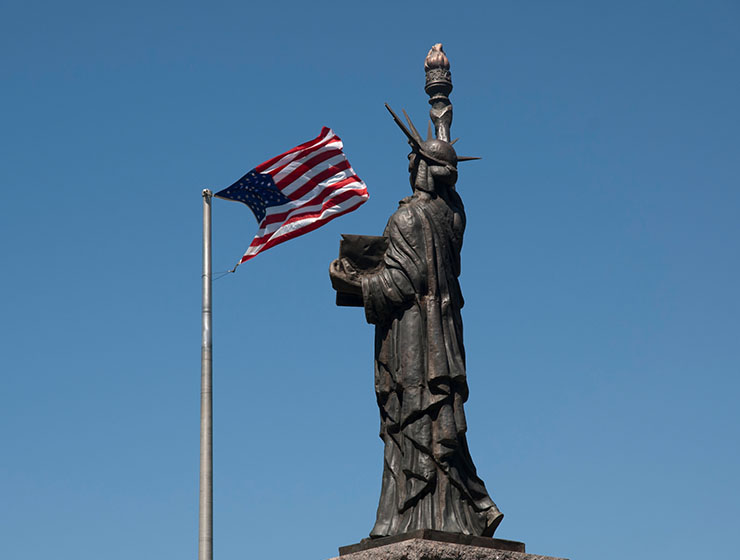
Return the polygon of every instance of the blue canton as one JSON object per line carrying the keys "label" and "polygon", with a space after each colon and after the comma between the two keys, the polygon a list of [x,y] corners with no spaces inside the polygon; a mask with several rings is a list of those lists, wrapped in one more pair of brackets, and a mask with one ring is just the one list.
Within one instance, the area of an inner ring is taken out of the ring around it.
{"label": "blue canton", "polygon": [[215,194],[215,196],[244,203],[251,209],[259,224],[263,221],[267,208],[284,204],[291,201],[278,190],[270,174],[260,174],[253,169],[232,185]]}

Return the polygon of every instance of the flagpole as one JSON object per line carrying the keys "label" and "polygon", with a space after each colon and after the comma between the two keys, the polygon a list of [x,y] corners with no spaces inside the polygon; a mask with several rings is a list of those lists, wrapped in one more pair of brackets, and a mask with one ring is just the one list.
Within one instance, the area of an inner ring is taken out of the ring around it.
{"label": "flagpole", "polygon": [[201,417],[200,440],[200,479],[199,502],[199,560],[213,560],[213,470],[212,439],[212,319],[211,296],[212,292],[211,219],[211,206],[212,192],[205,188],[202,192],[203,200],[203,256],[202,293],[202,336],[201,359]]}

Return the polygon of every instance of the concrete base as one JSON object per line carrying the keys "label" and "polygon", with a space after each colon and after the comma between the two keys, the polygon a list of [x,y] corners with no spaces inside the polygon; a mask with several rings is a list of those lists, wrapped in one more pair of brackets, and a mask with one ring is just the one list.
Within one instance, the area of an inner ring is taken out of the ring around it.
{"label": "concrete base", "polygon": [[484,537],[476,537],[426,530],[422,530],[396,536],[377,539],[365,539],[357,544],[339,548],[340,556],[330,560],[565,560],[563,559],[526,553],[524,543]]}

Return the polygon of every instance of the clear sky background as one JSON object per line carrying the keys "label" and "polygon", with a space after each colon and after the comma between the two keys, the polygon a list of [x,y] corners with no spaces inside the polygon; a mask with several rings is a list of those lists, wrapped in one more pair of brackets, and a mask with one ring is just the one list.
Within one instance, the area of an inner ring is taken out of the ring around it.
{"label": "clear sky background", "polygon": [[[336,308],[327,272],[342,233],[378,234],[408,189],[405,140],[382,105],[404,108],[425,129],[424,56],[433,43],[442,41],[452,63],[457,153],[484,158],[462,166],[458,186],[468,214],[461,280],[471,396],[467,405],[470,451],[491,494],[506,516],[496,536],[526,542],[530,552],[581,559],[724,557],[733,553],[740,519],[740,297],[740,5],[736,0],[627,2],[187,2],[6,2],[0,16],[2,241],[2,383],[0,475],[0,557],[10,560],[196,558],[197,548],[200,346],[201,188],[224,188],[253,166],[331,127],[344,139],[346,154],[372,194],[366,205],[314,232],[270,250],[214,283],[215,469],[215,557],[220,559],[324,560],[367,535],[374,522],[383,461],[372,375],[373,331],[360,309]],[[214,203],[214,271],[226,271],[241,257],[257,227],[248,208],[218,199]]]}

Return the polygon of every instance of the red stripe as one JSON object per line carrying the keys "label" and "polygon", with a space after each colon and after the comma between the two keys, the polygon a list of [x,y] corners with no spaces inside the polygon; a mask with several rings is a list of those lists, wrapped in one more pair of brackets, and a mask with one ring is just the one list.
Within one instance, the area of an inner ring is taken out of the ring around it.
{"label": "red stripe", "polygon": [[[307,212],[290,217],[290,219],[280,225],[281,228],[286,225],[299,221],[312,219],[320,221],[320,217],[322,213],[330,209],[354,198],[358,198],[358,204],[352,207],[356,207],[365,202],[367,199],[352,192],[343,194],[347,196],[337,197],[328,204],[324,206],[319,210],[315,211]],[[274,236],[280,237],[286,234],[278,234],[279,229],[267,234],[260,236],[256,236],[253,240],[250,246],[259,246],[260,244],[269,242]],[[302,229],[307,226],[301,226],[297,229]]]}
{"label": "red stripe", "polygon": [[[321,151],[310,158],[300,163],[296,168],[287,175],[274,182],[280,191],[294,182],[313,168],[327,160],[337,156],[344,156],[343,152],[339,149],[332,148]],[[275,177],[276,172],[271,172],[271,176]]]}
{"label": "red stripe", "polygon": [[[282,221],[289,218],[292,214],[298,211],[305,207],[312,206],[330,197],[331,193],[346,185],[354,182],[361,183],[360,179],[355,174],[343,180],[326,187],[315,196],[309,200],[303,203],[299,206],[283,212],[271,214],[267,214],[260,225],[260,227]],[[359,188],[349,192],[362,193]],[[366,194],[366,188],[363,187],[364,193]]]}
{"label": "red stripe", "polygon": [[281,190],[290,186],[290,184],[300,179],[302,175],[308,172],[314,167],[331,158],[337,156],[341,156],[346,159],[346,157],[340,148],[327,148],[327,146],[320,146],[321,151],[309,159],[303,158],[292,159],[279,167],[271,169],[267,172],[274,180],[277,175],[284,171],[287,166],[298,164],[295,168],[286,175],[275,181],[276,186]]}
{"label": "red stripe", "polygon": [[291,200],[296,201],[300,200],[314,189],[341,172],[346,171],[353,171],[348,160],[344,159],[343,161],[331,166],[305,181],[299,188],[287,195]]}
{"label": "red stripe", "polygon": [[[287,155],[298,152],[305,149],[314,147],[318,143],[323,140],[325,140],[330,131],[330,129],[326,127],[322,127],[321,133],[314,139],[299,145],[281,154],[270,159],[255,167],[255,169],[259,174],[283,158]],[[339,140],[339,138],[335,136],[331,136],[332,140]],[[300,157],[298,154],[296,157]]]}
{"label": "red stripe", "polygon": [[260,170],[260,172],[265,172],[271,174],[273,177],[290,164],[308,158],[311,154],[320,150],[327,149],[330,144],[338,143],[340,148],[331,148],[334,149],[341,149],[341,142],[336,136],[332,136],[325,139],[313,146],[305,149],[298,153],[294,154],[285,161],[287,162],[277,167],[272,167],[276,162]]}
{"label": "red stripe", "polygon": [[[328,222],[355,209],[365,201],[361,200],[355,205],[349,207],[337,213],[320,220],[317,220],[303,227],[283,235],[278,238],[269,240],[256,254],[247,256],[245,255],[240,262],[240,264],[255,257],[261,252],[291,239],[314,230]],[[250,246],[254,245],[254,240]]]}
{"label": "red stripe", "polygon": [[290,216],[281,226],[281,227],[285,225],[309,218],[317,218],[325,211],[344,202],[356,197],[362,199],[362,203],[367,200],[363,198],[363,194],[361,191],[353,190],[349,190],[341,193],[334,197],[328,198],[323,202],[320,209],[308,211],[301,213],[296,213]]}
{"label": "red stripe", "polygon": [[306,148],[310,147],[323,140],[325,140],[327,135],[331,130],[326,127],[322,127],[321,133],[314,139],[299,145],[287,151],[264,162],[255,168],[258,172],[262,172],[266,168],[274,164],[284,157],[292,153],[298,152]]}
{"label": "red stripe", "polygon": [[[308,211],[299,214],[300,208],[295,210],[281,225],[281,227],[301,220],[313,217],[318,218],[323,212],[332,207],[340,204],[355,197],[360,199],[361,203],[365,203],[367,192],[365,188],[358,190],[348,190],[334,197],[328,198],[323,202],[320,209]],[[277,230],[262,236],[255,237],[250,245],[259,245],[263,240],[267,239],[276,234]]]}
{"label": "red stripe", "polygon": [[357,198],[365,202],[367,198],[366,194],[362,191],[351,190],[324,201],[319,209],[300,212],[300,208],[288,217],[285,221],[281,223],[278,229],[266,234],[259,236],[259,234],[253,239],[262,242],[268,239],[275,234],[279,229],[288,224],[307,219],[313,218],[317,218],[325,211],[344,202],[353,198]]}

